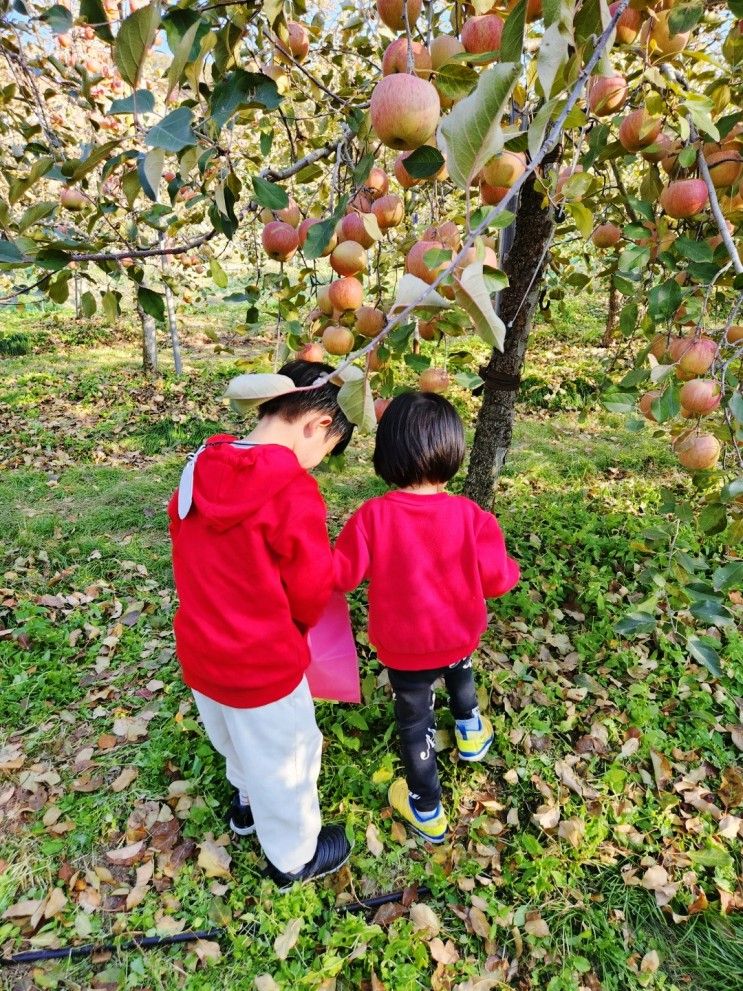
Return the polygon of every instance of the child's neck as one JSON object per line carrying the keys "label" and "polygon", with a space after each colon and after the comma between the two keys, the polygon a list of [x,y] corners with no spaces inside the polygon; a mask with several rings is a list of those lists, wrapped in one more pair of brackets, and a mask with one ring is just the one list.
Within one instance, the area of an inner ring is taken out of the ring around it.
{"label": "child's neck", "polygon": [[418,485],[413,485],[398,489],[398,491],[416,495],[421,495],[438,494],[445,491],[446,487],[446,483],[433,483],[425,482]]}

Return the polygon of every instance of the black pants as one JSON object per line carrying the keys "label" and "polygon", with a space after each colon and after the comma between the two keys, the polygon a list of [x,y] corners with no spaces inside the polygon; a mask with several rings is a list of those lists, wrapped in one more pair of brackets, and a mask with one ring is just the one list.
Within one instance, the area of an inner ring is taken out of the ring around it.
{"label": "black pants", "polygon": [[394,695],[395,715],[408,787],[418,811],[431,811],[437,807],[441,792],[437,770],[434,737],[436,725],[434,709],[435,703],[434,681],[443,676],[449,698],[449,707],[456,721],[471,718],[477,704],[471,656],[449,667],[418,671],[404,671],[387,668]]}

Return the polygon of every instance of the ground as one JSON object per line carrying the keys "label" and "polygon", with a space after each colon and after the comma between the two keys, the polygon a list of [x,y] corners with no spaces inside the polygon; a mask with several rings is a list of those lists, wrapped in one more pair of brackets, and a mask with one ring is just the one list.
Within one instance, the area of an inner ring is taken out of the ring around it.
{"label": "ground", "polygon": [[[0,392],[0,817],[0,941],[5,952],[227,926],[223,935],[163,950],[104,953],[75,963],[49,962],[0,970],[0,986],[8,988],[382,989],[514,987],[526,991],[629,991],[640,988],[739,991],[743,983],[739,825],[743,786],[738,760],[743,641],[733,628],[723,634],[721,678],[692,663],[674,636],[624,639],[613,628],[632,604],[647,597],[648,551],[668,522],[661,512],[662,490],[687,491],[665,442],[602,410],[594,385],[601,373],[601,300],[593,308],[572,304],[535,330],[511,454],[495,507],[524,576],[518,589],[492,605],[491,625],[476,659],[481,698],[496,726],[496,743],[483,766],[462,766],[452,757],[451,718],[440,712],[439,760],[453,833],[451,842],[435,850],[412,838],[390,817],[385,790],[398,769],[388,688],[364,636],[364,593],[351,597],[363,669],[362,706],[317,705],[325,742],[321,800],[327,820],[345,821],[356,846],[349,868],[335,879],[280,895],[262,878],[255,841],[230,842],[222,818],[228,794],[221,765],[201,731],[174,660],[171,624],[173,605],[165,508],[187,452],[216,429],[245,430],[219,396],[240,361],[270,347],[269,338],[246,341],[226,332],[232,318],[224,309],[190,314],[185,323],[185,377],[176,380],[165,359],[163,377],[150,385],[141,379],[134,333],[51,313],[4,316]],[[359,501],[382,490],[370,466],[371,440],[356,441],[343,466],[318,474],[334,533]],[[342,907],[361,897],[402,888],[406,896],[378,913],[347,913]],[[471,425],[475,400],[457,388],[454,399]],[[205,328],[235,351],[217,351]]]}

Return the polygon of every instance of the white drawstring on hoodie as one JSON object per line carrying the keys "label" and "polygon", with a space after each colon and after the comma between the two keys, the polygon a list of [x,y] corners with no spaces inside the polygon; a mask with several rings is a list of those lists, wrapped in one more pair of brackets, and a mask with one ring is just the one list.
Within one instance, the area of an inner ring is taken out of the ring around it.
{"label": "white drawstring on hoodie", "polygon": [[[177,507],[179,520],[185,519],[189,512],[193,501],[194,473],[197,460],[208,444],[203,444],[195,451],[188,455],[187,462],[182,472],[178,488],[178,498]],[[231,446],[241,448],[257,446],[256,443],[240,441],[229,442]],[[217,446],[213,442],[212,446]]]}

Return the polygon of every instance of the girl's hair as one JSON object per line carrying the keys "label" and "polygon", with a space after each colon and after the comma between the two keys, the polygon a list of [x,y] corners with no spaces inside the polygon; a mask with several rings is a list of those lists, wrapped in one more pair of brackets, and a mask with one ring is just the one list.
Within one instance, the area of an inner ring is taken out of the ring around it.
{"label": "girl's hair", "polygon": [[[338,437],[338,443],[330,454],[337,455],[343,453],[350,441],[355,426],[346,417],[339,405],[337,399],[340,388],[329,381],[319,387],[296,393],[291,392],[281,395],[261,404],[258,409],[258,419],[268,415],[276,415],[288,422],[293,422],[308,413],[322,413],[330,416],[332,420],[327,433]],[[279,373],[292,379],[297,386],[302,387],[311,386],[323,373],[332,373],[335,368],[326,364],[298,359],[289,362],[279,369]]]}
{"label": "girl's hair", "polygon": [[427,392],[410,392],[395,397],[378,422],[373,463],[376,473],[390,485],[402,488],[425,483],[441,484],[449,481],[459,470],[465,456],[465,439],[462,421],[452,404],[440,395]]}

